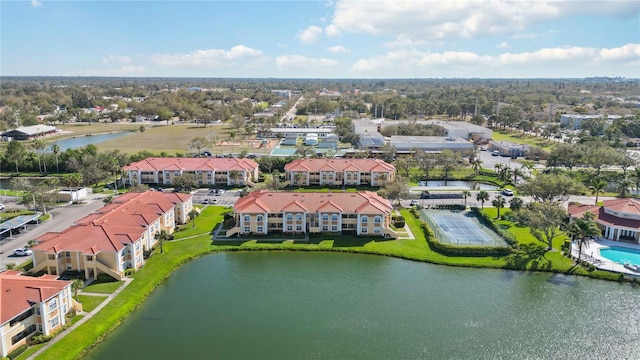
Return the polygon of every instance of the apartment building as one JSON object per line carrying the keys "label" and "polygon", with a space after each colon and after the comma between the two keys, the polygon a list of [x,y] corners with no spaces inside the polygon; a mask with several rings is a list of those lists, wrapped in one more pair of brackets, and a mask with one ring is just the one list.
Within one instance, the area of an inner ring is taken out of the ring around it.
{"label": "apartment building", "polygon": [[7,271],[0,274],[0,357],[4,357],[26,343],[28,339],[37,334],[49,335],[54,331],[61,328],[66,322],[66,315],[74,307],[73,303],[71,287],[72,282],[57,280],[58,276],[46,275],[39,277],[21,276],[19,271]]}
{"label": "apartment building", "polygon": [[259,234],[299,234],[328,232],[394,238],[399,237],[390,227],[391,217],[393,209],[389,201],[370,191],[365,191],[353,193],[342,192],[332,193],[309,193],[256,191],[238,200],[235,205],[235,214],[236,226],[228,231],[225,236]]}
{"label": "apartment building", "polygon": [[82,271],[87,279],[97,278],[98,274],[105,273],[118,280],[122,280],[126,269],[138,269],[145,264],[144,251],[153,248],[157,243],[156,234],[163,230],[170,235],[174,232],[176,224],[183,224],[188,222],[192,206],[192,196],[188,194],[147,191],[142,193],[128,193],[117,198],[99,210],[79,220],[72,226],[60,232],[49,232],[35,239],[39,244],[32,248],[33,272],[44,271],[52,275],[58,275],[66,271]]}
{"label": "apartment building", "polygon": [[170,186],[176,178],[187,173],[194,175],[198,184],[203,187],[218,185],[228,186],[235,185],[252,185],[258,178],[258,165],[254,160],[246,158],[241,159],[237,158],[148,158],[123,167],[125,184],[144,184],[166,186]]}
{"label": "apartment building", "polygon": [[337,186],[358,186],[362,185],[367,186],[382,186],[386,181],[395,181],[396,171],[394,166],[378,159],[329,159],[299,159],[285,165],[285,172],[287,180],[293,185],[302,186],[318,185]]}

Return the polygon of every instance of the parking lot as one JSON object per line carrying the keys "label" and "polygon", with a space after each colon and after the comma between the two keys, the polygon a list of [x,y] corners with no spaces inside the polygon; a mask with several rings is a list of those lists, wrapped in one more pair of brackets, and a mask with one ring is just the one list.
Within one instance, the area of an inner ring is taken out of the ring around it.
{"label": "parking lot", "polygon": [[240,190],[209,189],[198,189],[193,195],[193,203],[197,204],[210,205],[214,205],[233,206],[238,199]]}

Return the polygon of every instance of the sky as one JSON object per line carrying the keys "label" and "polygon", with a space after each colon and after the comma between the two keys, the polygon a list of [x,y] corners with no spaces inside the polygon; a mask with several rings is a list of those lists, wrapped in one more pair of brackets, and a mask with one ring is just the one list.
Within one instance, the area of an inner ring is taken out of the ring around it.
{"label": "sky", "polygon": [[339,0],[307,1],[94,1],[1,0],[0,5],[0,76],[119,76],[144,77],[338,78],[578,78],[600,76],[640,78],[640,1],[514,1],[494,0],[472,1],[439,0],[353,1]]}

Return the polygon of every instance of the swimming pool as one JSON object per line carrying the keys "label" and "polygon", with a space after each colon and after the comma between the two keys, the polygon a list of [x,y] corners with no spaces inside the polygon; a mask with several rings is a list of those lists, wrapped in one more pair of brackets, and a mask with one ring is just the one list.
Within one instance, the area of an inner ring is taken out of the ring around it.
{"label": "swimming pool", "polygon": [[601,248],[600,251],[600,255],[605,258],[614,262],[622,264],[629,262],[632,264],[640,266],[640,250],[633,249],[613,246],[615,247]]}

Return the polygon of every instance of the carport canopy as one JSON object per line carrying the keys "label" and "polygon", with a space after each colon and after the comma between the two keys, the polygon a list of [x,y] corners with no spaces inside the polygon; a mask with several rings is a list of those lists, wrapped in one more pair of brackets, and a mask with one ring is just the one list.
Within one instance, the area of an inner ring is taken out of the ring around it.
{"label": "carport canopy", "polygon": [[4,232],[10,231],[14,229],[22,227],[28,223],[37,220],[39,217],[39,215],[20,215],[0,224],[0,235],[6,233]]}

